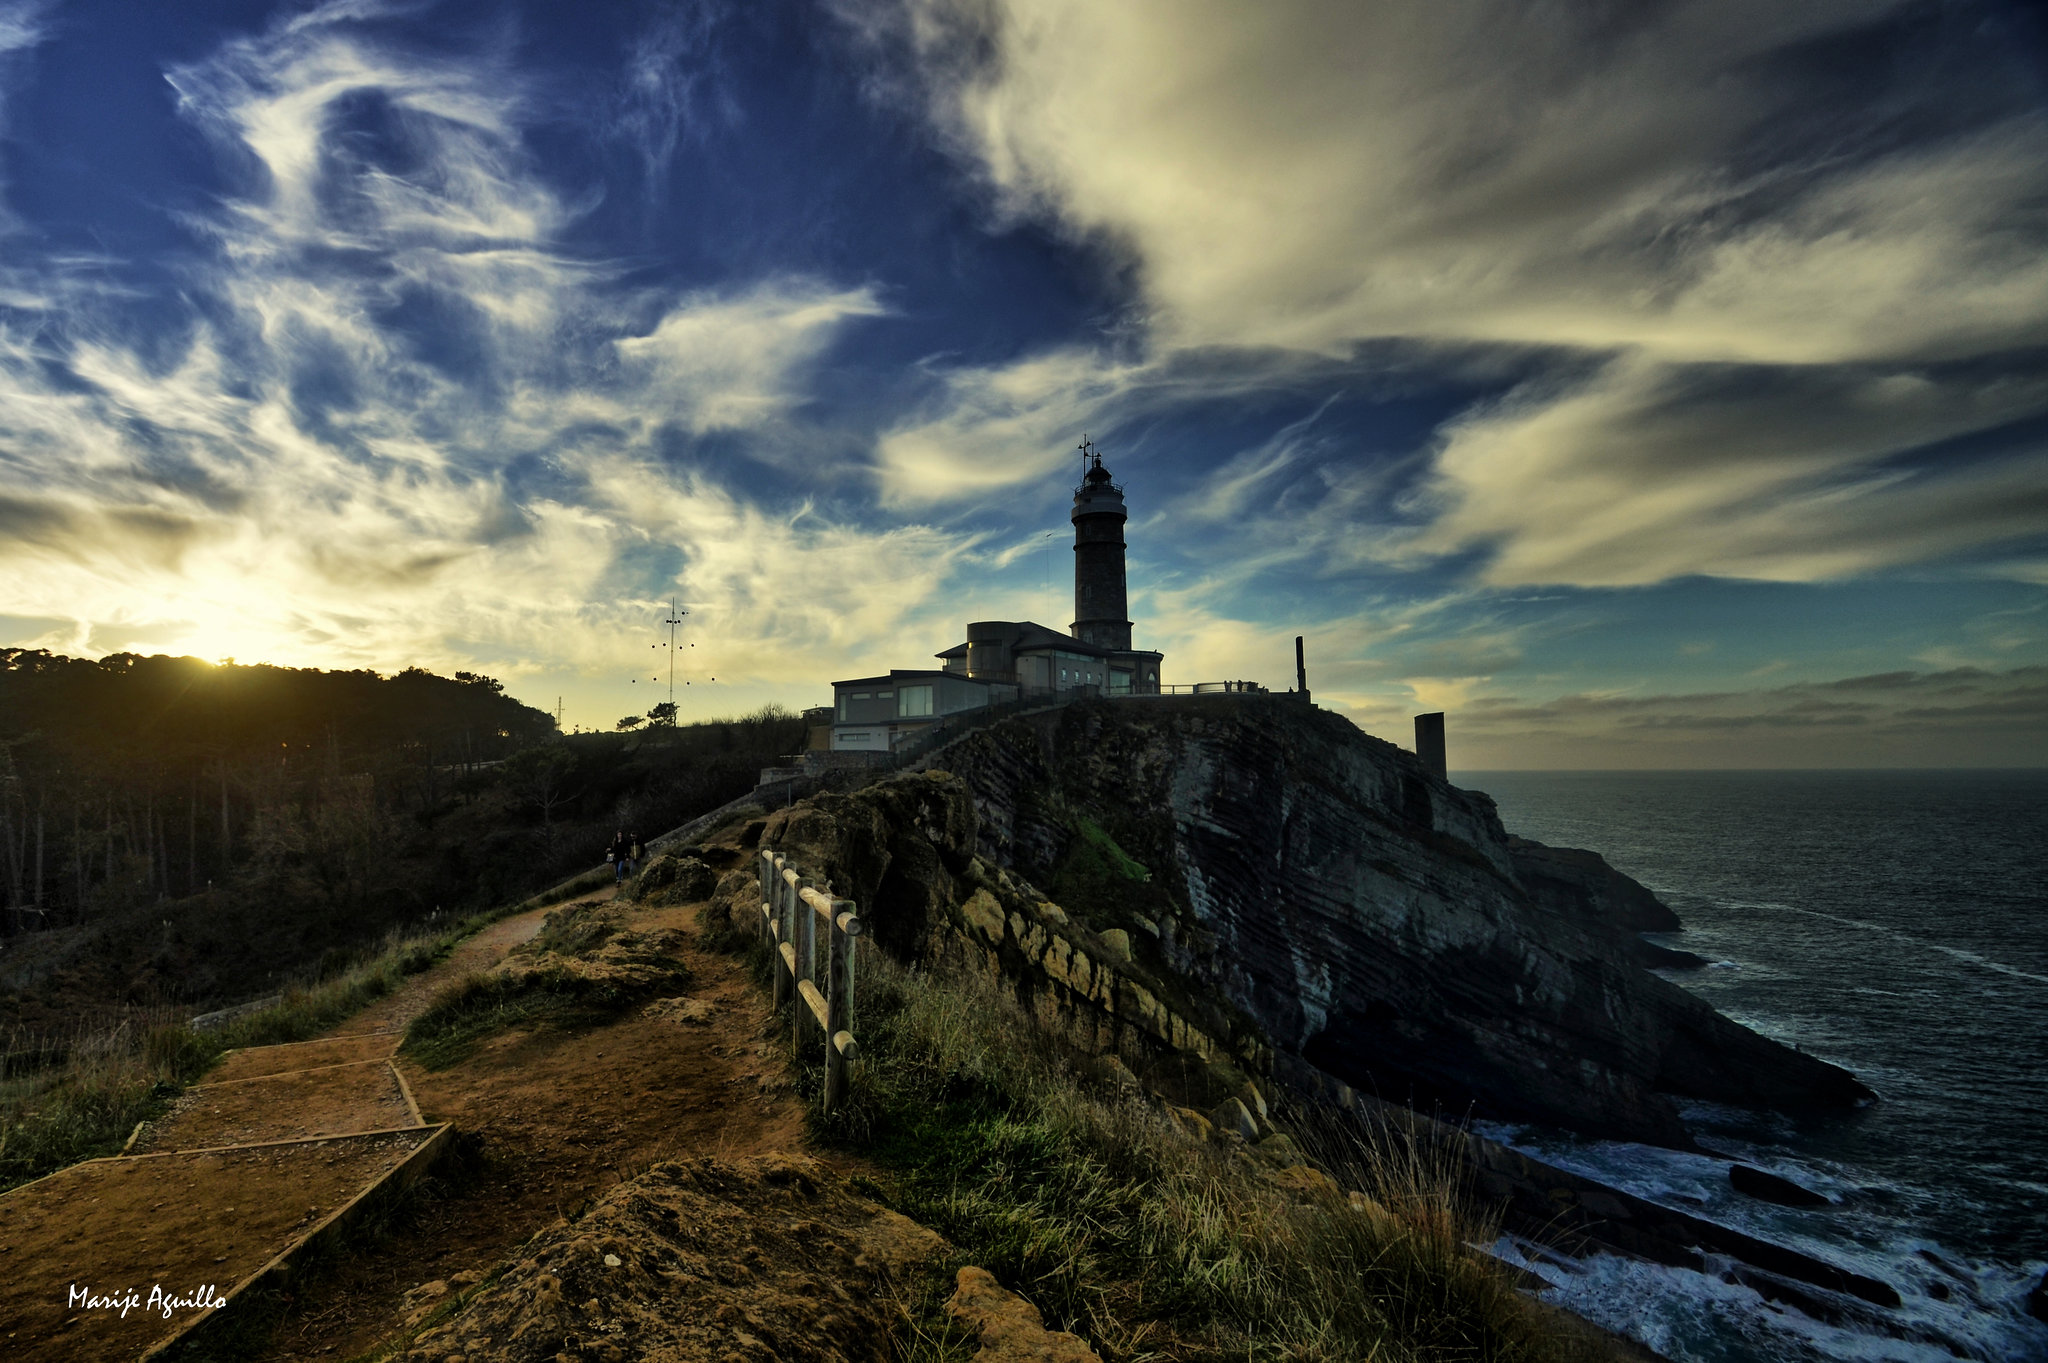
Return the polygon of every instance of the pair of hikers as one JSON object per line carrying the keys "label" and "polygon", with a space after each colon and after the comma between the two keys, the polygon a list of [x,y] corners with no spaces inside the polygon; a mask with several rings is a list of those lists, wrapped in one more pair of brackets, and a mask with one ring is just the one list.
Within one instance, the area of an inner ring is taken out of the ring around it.
{"label": "pair of hikers", "polygon": [[641,849],[637,834],[618,830],[607,850],[607,860],[613,864],[615,869],[615,883],[622,883],[625,877],[633,873],[641,856]]}

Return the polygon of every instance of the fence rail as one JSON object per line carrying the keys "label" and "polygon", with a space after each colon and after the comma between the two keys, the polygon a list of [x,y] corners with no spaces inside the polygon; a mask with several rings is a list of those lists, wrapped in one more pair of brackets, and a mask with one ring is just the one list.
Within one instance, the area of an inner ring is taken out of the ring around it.
{"label": "fence rail", "polygon": [[[818,889],[780,854],[763,849],[757,854],[757,872],[761,889],[761,932],[773,956],[774,1001],[777,1008],[791,1004],[793,1043],[800,1059],[806,1041],[814,1034],[824,1039],[825,1079],[822,1107],[828,1114],[845,1095],[845,1064],[859,1055],[851,1029],[856,944],[863,930],[853,902],[831,896],[829,883]],[[825,923],[825,990],[816,986],[820,919]]]}

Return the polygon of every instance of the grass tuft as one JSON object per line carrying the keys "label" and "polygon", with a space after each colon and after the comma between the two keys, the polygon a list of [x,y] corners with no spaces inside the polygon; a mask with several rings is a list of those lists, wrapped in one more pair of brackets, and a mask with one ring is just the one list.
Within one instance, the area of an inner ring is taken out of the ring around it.
{"label": "grass tuft", "polygon": [[563,968],[512,975],[474,973],[444,988],[408,1028],[403,1050],[429,1070],[445,1069],[468,1057],[486,1038],[514,1028],[569,1028],[601,1022],[616,1015],[644,997],[641,991],[626,990],[614,983],[596,981]]}
{"label": "grass tuft", "polygon": [[[1050,1327],[1082,1334],[1111,1363],[1144,1359],[1439,1360],[1542,1363],[1584,1356],[1493,1264],[1466,1246],[1491,1240],[1494,1229],[1461,1197],[1454,1161],[1395,1132],[1333,1123],[1305,1138],[1329,1170],[1364,1200],[1280,1185],[1258,1157],[1188,1140],[1143,1098],[1101,1092],[1081,1080],[1071,1055],[986,979],[939,979],[864,953],[855,1007],[862,1056],[852,1067],[849,1101],[814,1129],[819,1139],[864,1153],[890,1172],[882,1186],[892,1207],[941,1232],[960,1252],[952,1264],[979,1263],[1040,1307]],[[940,1310],[949,1282],[905,1302],[902,1346],[910,1356],[937,1360],[961,1356]]]}

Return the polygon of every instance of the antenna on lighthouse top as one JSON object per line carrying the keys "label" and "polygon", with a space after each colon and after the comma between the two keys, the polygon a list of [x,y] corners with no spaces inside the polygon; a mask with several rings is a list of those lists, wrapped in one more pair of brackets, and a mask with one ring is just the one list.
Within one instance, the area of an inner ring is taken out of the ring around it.
{"label": "antenna on lighthouse top", "polygon": [[1082,471],[1084,476],[1088,472],[1091,461],[1097,467],[1100,463],[1100,455],[1084,432],[1084,437],[1078,448],[1083,460],[1084,467]]}

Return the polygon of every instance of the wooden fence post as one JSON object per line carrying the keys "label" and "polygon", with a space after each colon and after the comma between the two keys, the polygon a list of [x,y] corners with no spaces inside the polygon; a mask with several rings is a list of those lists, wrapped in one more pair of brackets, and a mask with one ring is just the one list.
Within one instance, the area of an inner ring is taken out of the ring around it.
{"label": "wooden fence post", "polygon": [[[757,873],[761,882],[760,929],[771,952],[776,1007],[792,1006],[792,1036],[799,1060],[807,1037],[821,1035],[825,1045],[825,1085],[822,1108],[828,1113],[843,1100],[847,1089],[846,1063],[859,1055],[852,1033],[856,943],[863,930],[852,902],[832,897],[828,880],[821,891],[781,855],[762,849],[757,854]],[[824,990],[818,988],[818,919],[825,919],[825,960],[822,966]]]}
{"label": "wooden fence post", "polygon": [[828,1114],[845,1095],[845,1065],[855,1050],[851,1034],[852,968],[860,926],[850,901],[831,899],[829,903],[827,1020],[825,1027],[825,1056],[826,1066],[823,1108]]}
{"label": "wooden fence post", "polygon": [[773,937],[771,941],[774,1006],[779,1010],[791,997],[792,985],[784,969],[784,957],[789,941],[788,895],[784,877],[785,857],[776,853],[771,863],[773,873],[769,903],[773,917]]}
{"label": "wooden fence post", "polygon": [[[796,964],[794,987],[802,1002],[803,985],[815,979],[816,914],[806,893],[811,887],[809,877],[802,877],[791,889],[796,908],[796,925],[793,939],[796,949]],[[792,1038],[799,1054],[809,1030],[806,1025],[809,1006],[792,1009]]]}

